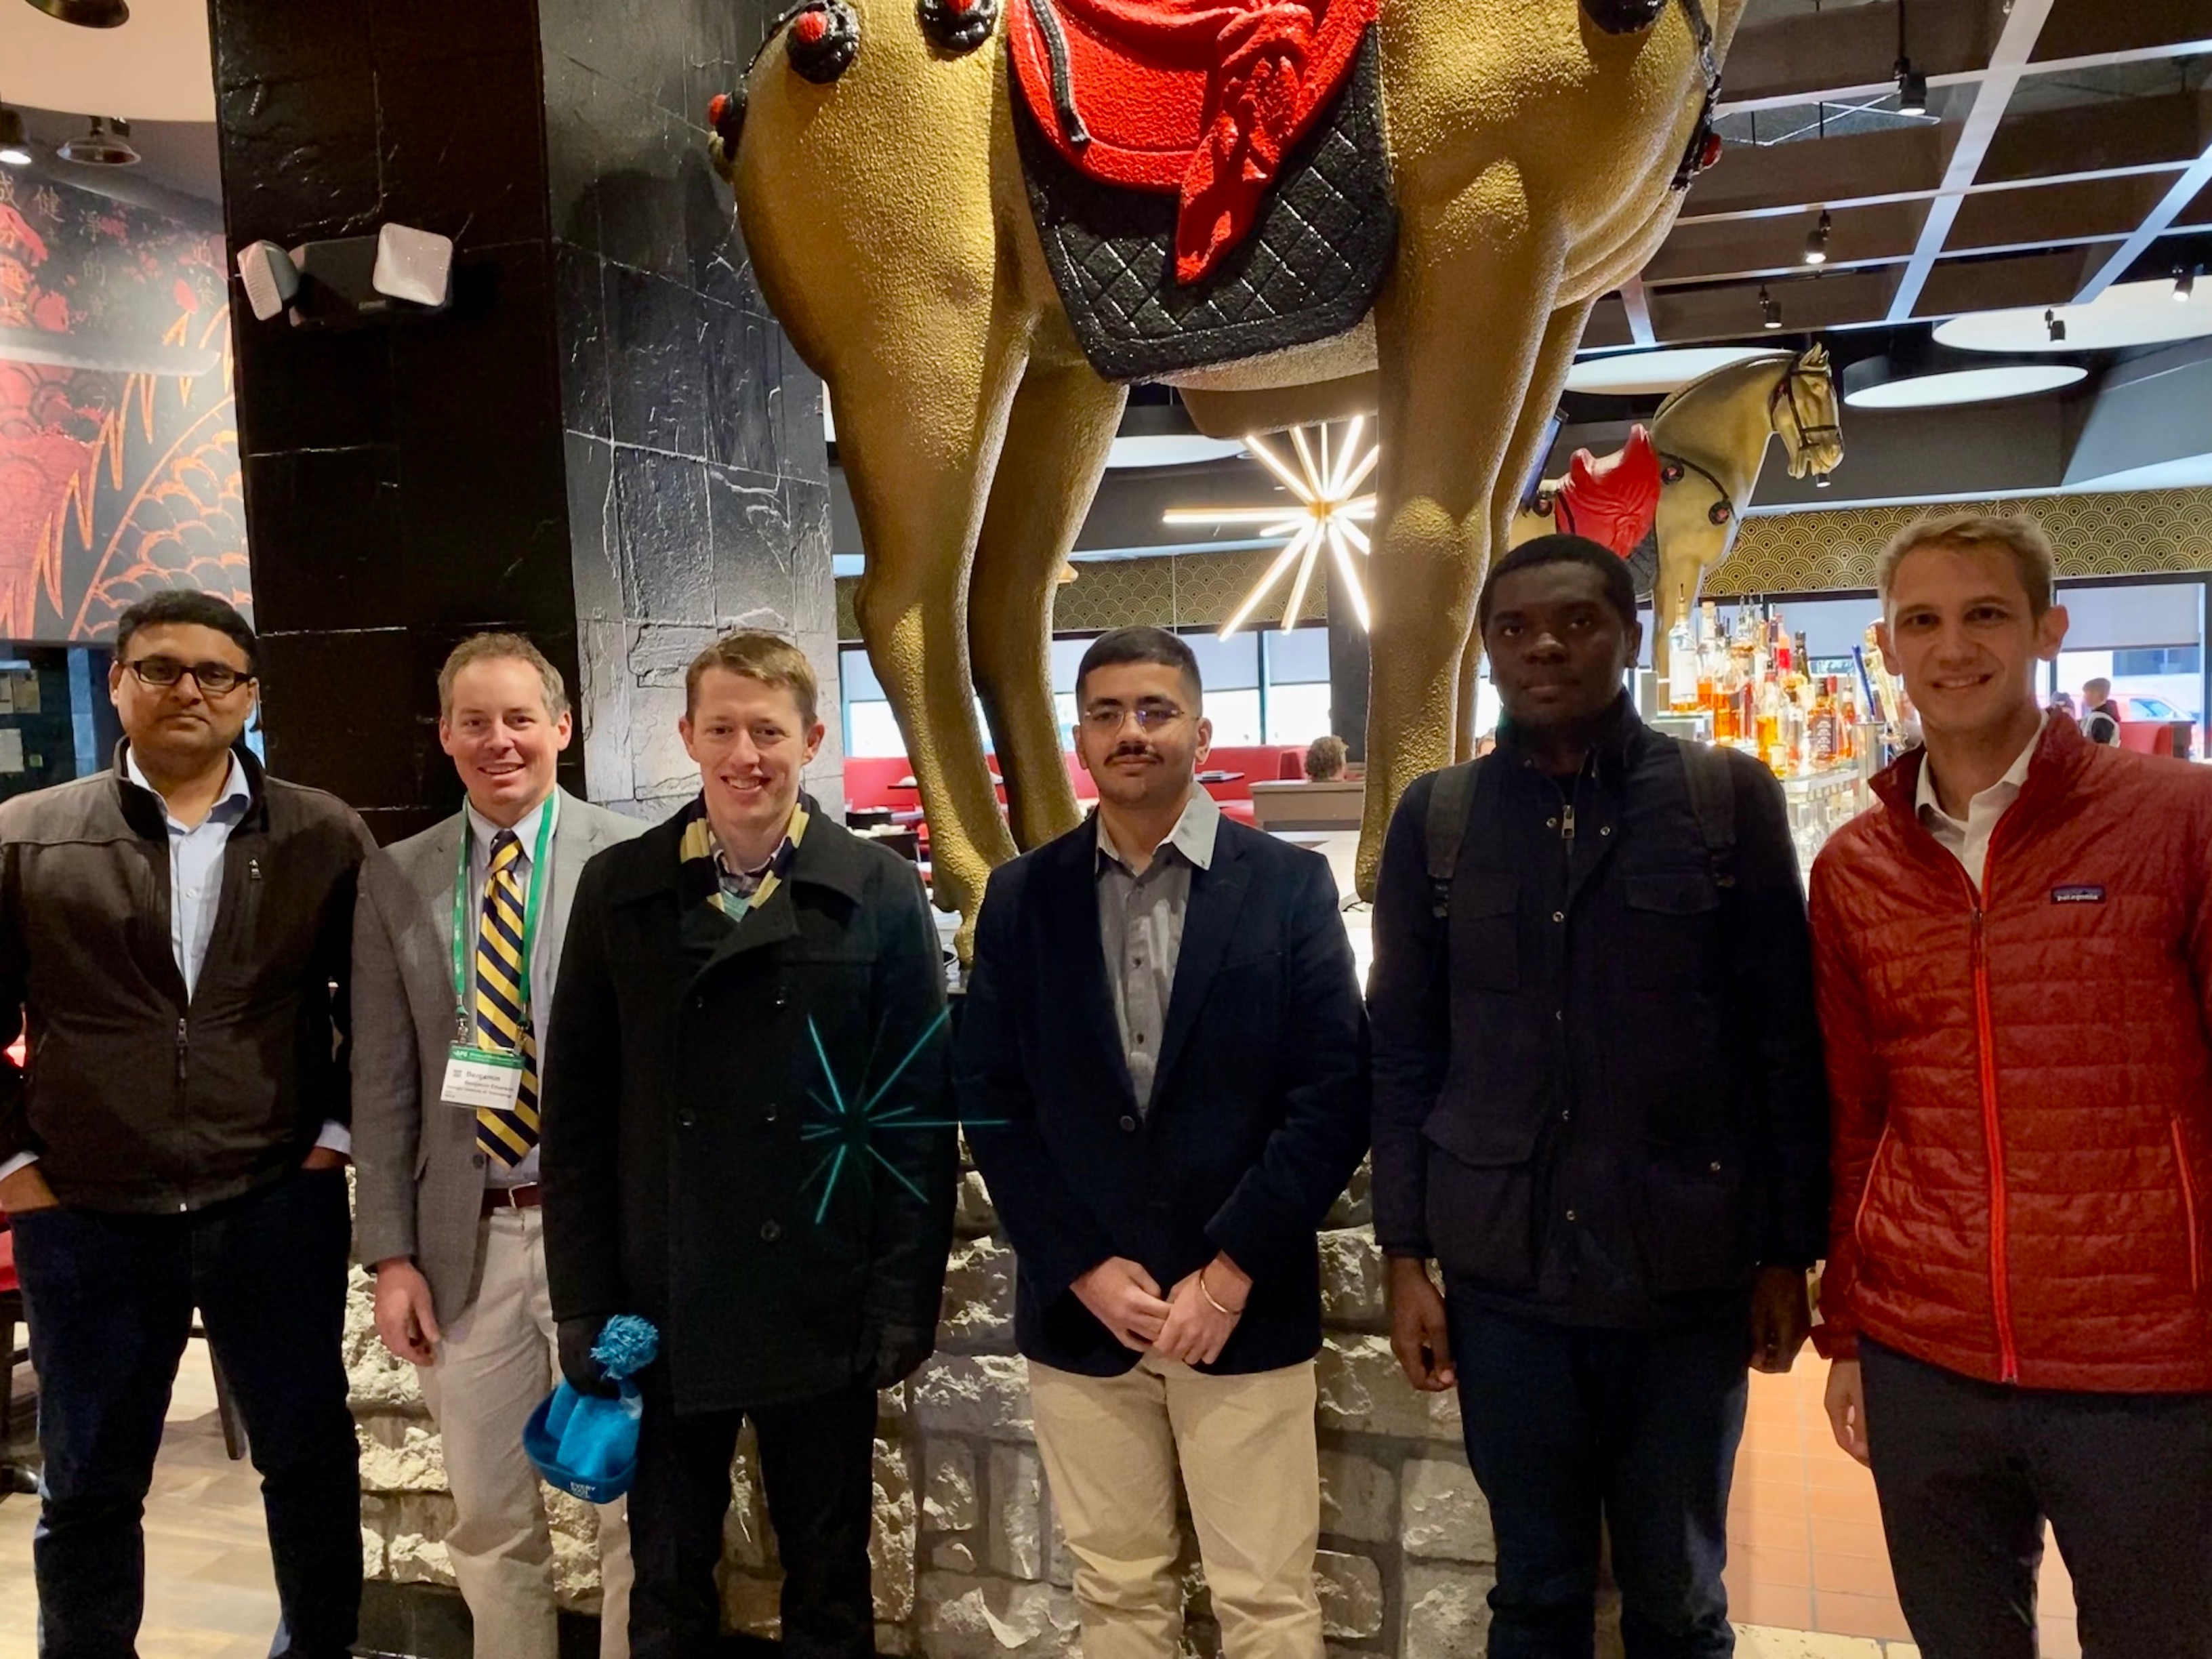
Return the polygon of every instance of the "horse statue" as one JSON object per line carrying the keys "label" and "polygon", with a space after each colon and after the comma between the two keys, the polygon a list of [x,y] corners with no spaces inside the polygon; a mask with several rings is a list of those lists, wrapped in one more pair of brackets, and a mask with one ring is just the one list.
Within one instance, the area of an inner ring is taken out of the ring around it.
{"label": "horse statue", "polygon": [[[1662,680],[1668,670],[1668,631],[1698,599],[1703,574],[1729,556],[1772,439],[1781,440],[1791,477],[1825,477],[1840,465],[1844,453],[1838,400],[1827,351],[1817,343],[1801,354],[1769,353],[1723,366],[1681,386],[1660,404],[1647,436],[1639,426],[1613,466],[1578,452],[1567,477],[1544,481],[1529,493],[1508,532],[1509,547],[1553,531],[1568,530],[1605,542],[1632,562],[1640,595],[1654,601],[1654,664]],[[1470,719],[1481,642],[1472,639],[1462,667],[1461,732],[1465,734]],[[1628,487],[1613,483],[1626,473]]]}
{"label": "horse statue", "polygon": [[[962,914],[964,951],[990,869],[1078,822],[1048,678],[1051,590],[1097,488],[1131,380],[1151,380],[1215,396],[1246,431],[1374,410],[1382,447],[1370,573],[1375,625],[1393,644],[1374,654],[1361,884],[1368,889],[1392,806],[1412,779],[1452,759],[1457,685],[1479,584],[1510,519],[1594,302],[1638,271],[1670,229],[1689,178],[1718,153],[1711,125],[1719,69],[1747,0],[800,0],[771,33],[738,92],[714,102],[711,155],[732,185],[756,281],[801,356],[826,382],[867,559],[855,606],[870,659],[893,705],[931,826],[936,902]],[[974,710],[979,696],[1007,791],[1002,817]]]}

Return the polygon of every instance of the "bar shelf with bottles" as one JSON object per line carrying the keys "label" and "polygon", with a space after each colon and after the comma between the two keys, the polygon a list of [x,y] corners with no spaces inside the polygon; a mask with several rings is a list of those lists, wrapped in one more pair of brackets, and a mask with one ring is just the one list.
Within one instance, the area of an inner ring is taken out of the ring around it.
{"label": "bar shelf with bottles", "polygon": [[1814,673],[1805,636],[1790,633],[1780,609],[1748,602],[1740,605],[1724,629],[1714,601],[1705,600],[1669,630],[1668,671],[1662,690],[1669,730],[1754,753],[1782,781],[1801,865],[1807,870],[1830,833],[1872,803],[1869,780],[1890,756],[1903,711],[1901,691],[1882,665],[1869,625],[1864,642],[1853,647],[1847,672]]}

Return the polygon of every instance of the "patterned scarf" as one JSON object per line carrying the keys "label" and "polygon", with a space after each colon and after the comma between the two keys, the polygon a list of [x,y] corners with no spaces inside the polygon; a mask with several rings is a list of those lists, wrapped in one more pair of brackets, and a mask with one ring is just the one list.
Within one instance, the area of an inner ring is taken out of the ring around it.
{"label": "patterned scarf", "polygon": [[708,821],[702,795],[689,805],[680,843],[680,888],[688,903],[710,905],[735,921],[767,902],[787,878],[811,818],[803,802],[796,807],[784,838],[766,862],[752,871],[732,871]]}

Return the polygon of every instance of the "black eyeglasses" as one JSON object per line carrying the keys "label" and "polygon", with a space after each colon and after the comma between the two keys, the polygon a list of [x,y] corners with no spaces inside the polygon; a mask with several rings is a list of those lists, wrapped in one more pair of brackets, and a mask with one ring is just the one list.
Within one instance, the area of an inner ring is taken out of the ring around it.
{"label": "black eyeglasses", "polygon": [[189,665],[167,656],[155,655],[128,662],[125,665],[143,684],[160,689],[173,687],[189,673],[204,696],[221,697],[256,677],[249,672],[237,670],[222,663],[209,661]]}

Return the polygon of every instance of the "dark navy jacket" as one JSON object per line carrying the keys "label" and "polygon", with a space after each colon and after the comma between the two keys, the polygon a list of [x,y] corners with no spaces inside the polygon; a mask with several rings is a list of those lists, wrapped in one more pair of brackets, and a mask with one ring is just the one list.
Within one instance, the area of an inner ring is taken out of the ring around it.
{"label": "dark navy jacket", "polygon": [[969,1140],[1018,1256],[1017,1334],[1023,1353],[1053,1368],[1095,1376],[1120,1375],[1136,1361],[1070,1291],[1072,1281],[1111,1255],[1139,1261],[1164,1290],[1224,1251],[1255,1279],[1247,1307],[1212,1372],[1243,1375],[1307,1360],[1322,1340],[1316,1232],[1367,1146],[1364,1016],[1334,883],[1324,860],[1224,818],[1210,867],[1194,870],[1150,1110],[1136,1109],[1103,963],[1096,885],[1096,820],[1000,868],[989,883],[956,1052],[956,1082]]}
{"label": "dark navy jacket", "polygon": [[1809,1267],[1826,1245],[1826,1097],[1803,899],[1781,787],[1753,757],[1730,752],[1735,850],[1719,867],[1695,817],[1679,745],[1642,725],[1625,700],[1579,777],[1556,781],[1537,769],[1505,727],[1498,752],[1480,763],[1443,919],[1437,919],[1425,846],[1433,775],[1412,785],[1393,817],[1380,872],[1370,994],[1374,1047],[1376,1227],[1386,1253],[1437,1259],[1453,1291],[1504,1312],[1599,1327],[1642,1328],[1738,1312],[1754,1264]]}

